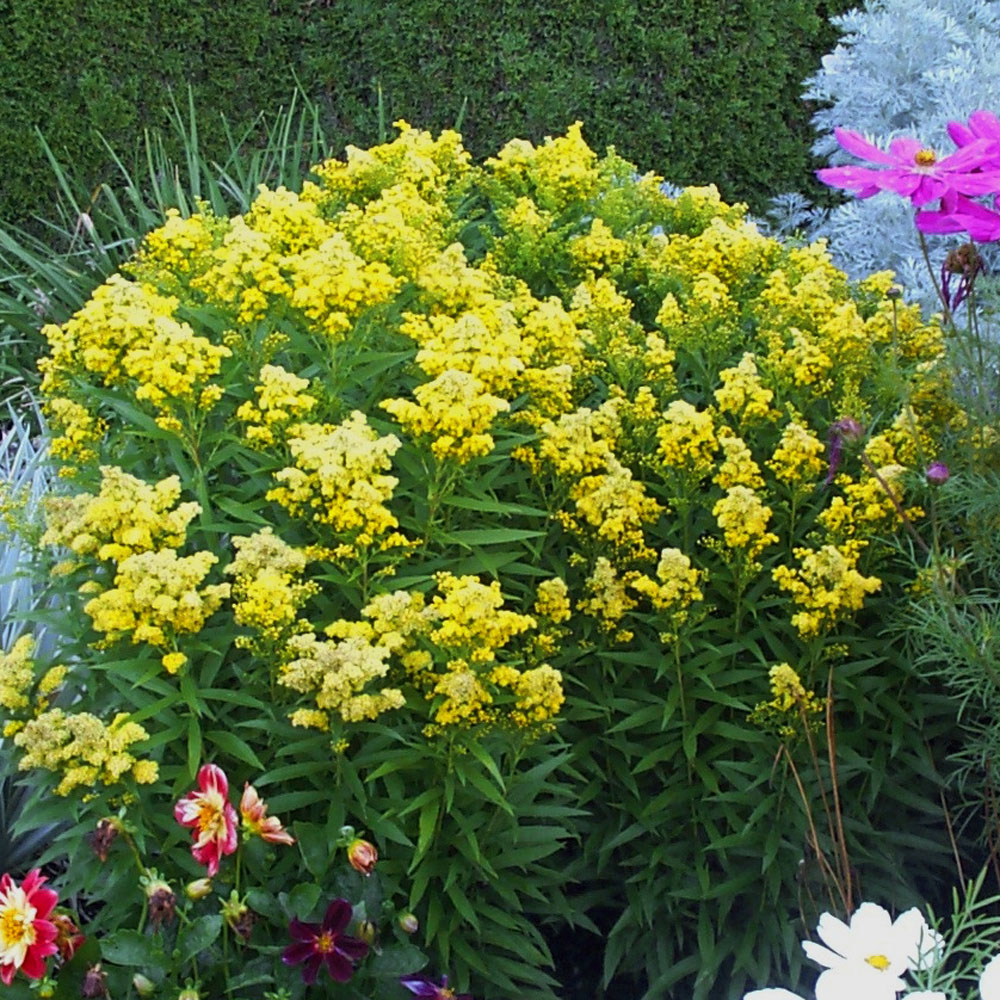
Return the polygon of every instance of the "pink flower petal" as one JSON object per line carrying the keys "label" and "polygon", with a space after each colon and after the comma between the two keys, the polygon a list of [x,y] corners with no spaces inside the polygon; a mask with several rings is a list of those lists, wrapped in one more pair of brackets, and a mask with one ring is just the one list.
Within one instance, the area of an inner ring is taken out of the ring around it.
{"label": "pink flower petal", "polygon": [[837,140],[841,147],[859,158],[882,164],[890,165],[896,162],[895,158],[884,152],[864,138],[860,133],[848,129],[835,128],[834,133]]}

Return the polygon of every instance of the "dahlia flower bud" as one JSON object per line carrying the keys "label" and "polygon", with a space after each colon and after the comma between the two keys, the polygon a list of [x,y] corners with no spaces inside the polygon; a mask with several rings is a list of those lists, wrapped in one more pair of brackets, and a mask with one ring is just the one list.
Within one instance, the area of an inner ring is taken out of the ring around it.
{"label": "dahlia flower bud", "polygon": [[108,996],[107,983],[107,977],[101,968],[100,962],[88,969],[84,976],[81,988],[81,995],[88,1000],[96,1000]]}
{"label": "dahlia flower bud", "polygon": [[212,879],[206,877],[202,877],[188,883],[185,887],[185,894],[190,900],[195,901],[205,898],[212,891]]}
{"label": "dahlia flower bud", "polygon": [[178,994],[177,1000],[200,1000],[197,990],[191,987],[187,987]]}
{"label": "dahlia flower bud", "polygon": [[170,924],[176,916],[176,896],[168,883],[157,877],[152,877],[147,880],[145,888],[147,899],[150,919],[154,930],[159,928],[163,924]]}
{"label": "dahlia flower bud", "polygon": [[417,917],[412,913],[408,912],[399,916],[398,921],[399,928],[409,935],[413,935],[419,928],[419,923]]}
{"label": "dahlia flower bud", "polygon": [[925,476],[928,482],[932,485],[941,485],[948,481],[950,477],[950,471],[947,465],[941,462],[934,462],[929,465],[925,471]]}
{"label": "dahlia flower bud", "polygon": [[140,972],[133,975],[132,984],[139,996],[144,998],[152,996],[156,988],[154,983]]}
{"label": "dahlia flower bud", "polygon": [[251,935],[255,917],[254,913],[238,895],[235,889],[231,891],[229,899],[223,902],[221,910],[223,918],[238,937],[244,941],[248,941]]}
{"label": "dahlia flower bud", "polygon": [[358,938],[366,943],[370,947],[374,944],[376,933],[376,926],[374,922],[370,920],[361,920],[358,925],[357,934]]}
{"label": "dahlia flower bud", "polygon": [[88,839],[92,849],[102,863],[106,863],[110,848],[120,830],[120,821],[115,818],[104,818],[98,822],[96,829],[90,834]]}
{"label": "dahlia flower bud", "polygon": [[356,838],[347,846],[348,859],[352,867],[365,876],[370,876],[378,859],[377,850],[373,844],[361,838]]}

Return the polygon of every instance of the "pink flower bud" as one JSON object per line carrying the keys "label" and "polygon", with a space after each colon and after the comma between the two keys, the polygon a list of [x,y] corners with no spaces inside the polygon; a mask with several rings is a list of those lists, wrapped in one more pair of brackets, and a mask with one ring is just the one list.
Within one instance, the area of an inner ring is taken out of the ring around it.
{"label": "pink flower bud", "polygon": [[925,474],[927,481],[932,485],[941,485],[948,481],[950,477],[950,470],[943,462],[933,462],[926,469]]}
{"label": "pink flower bud", "polygon": [[349,862],[353,868],[365,876],[369,876],[372,872],[378,859],[377,850],[373,844],[357,837],[349,844],[347,849]]}
{"label": "pink flower bud", "polygon": [[412,913],[407,913],[401,914],[398,920],[398,925],[406,934],[411,935],[417,932],[419,928],[419,923],[417,917]]}

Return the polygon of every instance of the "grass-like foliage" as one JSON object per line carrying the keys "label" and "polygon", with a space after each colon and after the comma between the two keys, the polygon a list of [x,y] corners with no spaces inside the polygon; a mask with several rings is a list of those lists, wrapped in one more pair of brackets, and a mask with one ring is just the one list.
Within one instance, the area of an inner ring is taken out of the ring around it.
{"label": "grass-like foliage", "polygon": [[[453,131],[434,137],[401,123],[395,141],[320,164],[300,192],[266,189],[238,216],[190,203],[168,217],[68,321],[47,326],[41,390],[64,486],[51,497],[41,538],[67,609],[66,640],[53,667],[22,641],[0,659],[0,705],[34,793],[25,824],[71,816],[70,826],[35,863],[71,858],[58,887],[87,901],[113,995],[126,996],[134,970],[168,985],[199,977],[204,995],[248,996],[268,982],[302,990],[279,959],[289,916],[319,927],[331,894],[356,903],[351,934],[393,935],[386,920],[402,909],[416,912],[432,970],[485,998],[556,996],[545,927],[567,921],[605,937],[605,979],[639,995],[726,996],[799,967],[797,917],[878,897],[906,904],[951,856],[941,835],[933,741],[949,716],[879,629],[912,575],[893,540],[926,504],[922,469],[968,426],[954,395],[941,329],[889,296],[885,273],[852,286],[818,247],[792,247],[764,237],[710,187],[671,196],[613,153],[598,158],[576,127],[538,146],[517,139],[476,167]],[[231,840],[218,778],[207,762],[254,785],[298,841]],[[362,827],[380,851],[376,883],[330,866],[347,823]],[[161,879],[189,878],[220,869],[179,932],[163,912]],[[387,972],[414,955],[386,948],[346,995],[399,995]],[[82,855],[79,843],[109,816],[121,839],[97,841],[104,859]],[[206,835],[191,857],[188,825]]]}

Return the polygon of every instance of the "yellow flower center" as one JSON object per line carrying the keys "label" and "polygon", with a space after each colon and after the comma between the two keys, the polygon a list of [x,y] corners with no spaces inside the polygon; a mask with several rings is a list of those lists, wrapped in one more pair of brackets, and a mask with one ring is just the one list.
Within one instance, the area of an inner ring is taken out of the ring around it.
{"label": "yellow flower center", "polygon": [[919,166],[924,167],[933,165],[936,161],[936,155],[932,149],[922,149],[917,151],[914,157],[914,162]]}
{"label": "yellow flower center", "polygon": [[214,838],[224,838],[226,831],[226,826],[224,816],[224,803],[220,795],[208,793],[201,796],[198,805],[197,825],[202,834],[208,834]]}
{"label": "yellow flower center", "polygon": [[886,971],[889,967],[890,963],[888,958],[880,954],[869,956],[865,959],[866,963],[870,965],[879,971]]}
{"label": "yellow flower center", "polygon": [[34,942],[36,936],[32,918],[24,911],[12,906],[5,909],[0,915],[0,948],[6,950],[20,945],[29,946]]}
{"label": "yellow flower center", "polygon": [[329,931],[324,931],[315,939],[315,949],[318,953],[327,954],[333,951],[335,942],[334,937]]}

